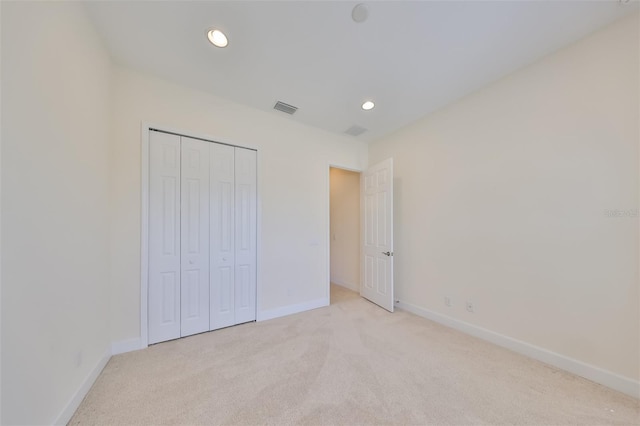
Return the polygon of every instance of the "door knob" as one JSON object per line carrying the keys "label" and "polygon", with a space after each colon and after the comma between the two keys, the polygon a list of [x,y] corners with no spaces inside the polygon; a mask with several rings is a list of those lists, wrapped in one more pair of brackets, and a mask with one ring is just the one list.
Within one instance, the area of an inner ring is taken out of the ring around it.
{"label": "door knob", "polygon": [[394,254],[388,251],[387,252],[383,252],[381,253],[387,256],[391,256]]}

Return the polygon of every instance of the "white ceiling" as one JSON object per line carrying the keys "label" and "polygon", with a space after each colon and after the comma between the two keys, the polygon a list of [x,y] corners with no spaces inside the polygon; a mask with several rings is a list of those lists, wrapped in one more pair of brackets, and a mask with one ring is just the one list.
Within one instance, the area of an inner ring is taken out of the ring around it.
{"label": "white ceiling", "polygon": [[[369,130],[357,138],[371,142],[521,67],[582,37],[638,8],[638,3],[619,4],[617,0],[595,2],[577,1],[540,2],[505,1],[431,2],[377,1],[365,2],[370,16],[363,24],[351,20],[351,10],[358,2],[259,1],[159,2],[136,1],[87,3],[88,11],[117,63],[275,114],[285,115],[272,109],[277,99],[300,108],[291,119],[341,134],[354,123]],[[213,26],[222,29],[230,39],[226,49],[215,48],[206,40],[206,30]],[[359,106],[366,98],[375,100],[377,108],[367,112]]]}

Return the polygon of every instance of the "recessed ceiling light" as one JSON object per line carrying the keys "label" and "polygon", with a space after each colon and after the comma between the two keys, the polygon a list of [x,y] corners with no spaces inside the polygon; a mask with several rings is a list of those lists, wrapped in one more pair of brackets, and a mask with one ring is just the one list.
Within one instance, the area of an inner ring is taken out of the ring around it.
{"label": "recessed ceiling light", "polygon": [[226,47],[228,44],[228,40],[226,36],[222,31],[216,29],[212,29],[208,31],[207,36],[209,40],[214,46],[222,48]]}
{"label": "recessed ceiling light", "polygon": [[365,101],[362,105],[362,109],[365,110],[370,110],[374,108],[375,106],[374,102],[372,101]]}

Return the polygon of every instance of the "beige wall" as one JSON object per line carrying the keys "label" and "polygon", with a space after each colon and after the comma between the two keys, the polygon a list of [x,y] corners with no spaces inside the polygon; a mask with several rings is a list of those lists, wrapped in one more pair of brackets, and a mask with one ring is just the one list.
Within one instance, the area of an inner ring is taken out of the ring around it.
{"label": "beige wall", "polygon": [[360,173],[337,168],[330,168],[330,272],[331,282],[359,292],[360,280]]}
{"label": "beige wall", "polygon": [[108,224],[108,172],[110,61],[80,4],[67,3],[2,2],[2,130],[2,331],[2,424],[53,424],[89,375],[104,361],[109,349],[108,286],[109,265]]}
{"label": "beige wall", "polygon": [[[544,59],[370,146],[370,164],[388,157],[394,157],[396,199],[395,214],[397,299],[476,325],[635,380],[639,377],[639,334],[638,217],[607,217],[606,210],[638,210],[639,73],[638,18],[636,14]],[[465,300],[474,302],[475,313],[465,311]],[[445,295],[453,300],[452,308],[443,304]]]}
{"label": "beige wall", "polygon": [[[266,113],[112,65],[79,3],[1,2],[2,203],[1,400],[3,424],[52,424],[108,353],[109,343],[140,337],[140,127],[142,121],[258,148],[262,232],[259,311],[276,311],[327,298],[328,163],[359,169],[366,168],[368,147],[359,141],[304,126],[276,112]],[[637,380],[639,356],[638,217],[607,218],[604,211],[638,209],[638,75],[638,19],[637,15],[608,28],[390,136],[370,148],[372,163],[393,156],[396,170],[396,285],[399,299],[515,338]],[[475,313],[463,310],[466,299],[475,302]],[[443,305],[445,295],[454,301],[451,309]]]}
{"label": "beige wall", "polygon": [[328,264],[327,230],[329,225],[327,192],[329,185],[327,169],[329,163],[336,163],[357,169],[365,166],[367,151],[365,144],[352,138],[332,134],[298,123],[277,111],[269,113],[236,104],[217,97],[171,84],[159,79],[132,71],[117,69],[114,75],[114,90],[111,204],[111,255],[112,339],[117,342],[140,336],[140,207],[141,145],[140,128],[143,121],[241,145],[258,148],[259,205],[261,210],[261,238],[259,270],[258,313],[273,312],[327,298]]}

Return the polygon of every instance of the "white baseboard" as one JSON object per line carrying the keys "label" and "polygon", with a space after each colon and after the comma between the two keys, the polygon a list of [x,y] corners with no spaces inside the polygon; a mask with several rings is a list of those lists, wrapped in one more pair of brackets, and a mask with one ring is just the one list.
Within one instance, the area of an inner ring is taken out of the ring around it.
{"label": "white baseboard", "polygon": [[141,342],[141,338],[132,338],[127,340],[115,342],[112,342],[111,347],[111,354],[116,355],[124,353],[142,349],[144,348]]}
{"label": "white baseboard", "polygon": [[330,301],[326,298],[322,298],[311,301],[302,303],[269,310],[259,311],[257,314],[257,321],[262,321],[285,316],[302,312],[322,307],[328,306]]}
{"label": "white baseboard", "polygon": [[77,409],[108,362],[111,356],[110,347],[87,376],[81,385],[61,413],[53,423],[55,425],[66,425],[71,419]]}
{"label": "white baseboard", "polygon": [[353,291],[358,292],[360,291],[359,286],[358,284],[349,283],[339,280],[331,280],[332,283],[348,289]]}
{"label": "white baseboard", "polygon": [[400,301],[395,304],[399,308],[425,318],[490,342],[513,351],[572,373],[608,387],[636,398],[640,398],[640,382],[571,358],[522,341],[517,340],[481,327],[440,314],[405,302]]}

